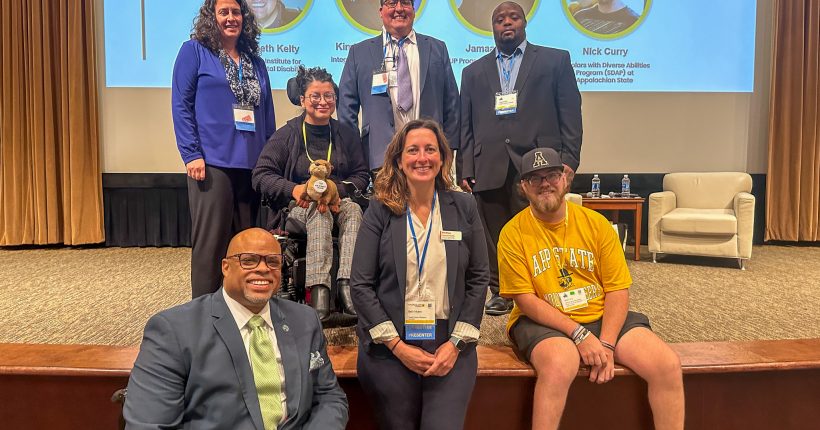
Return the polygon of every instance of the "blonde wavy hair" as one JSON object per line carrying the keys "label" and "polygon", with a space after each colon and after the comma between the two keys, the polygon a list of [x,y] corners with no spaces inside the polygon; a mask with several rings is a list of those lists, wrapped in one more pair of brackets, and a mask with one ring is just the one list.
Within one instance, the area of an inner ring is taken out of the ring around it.
{"label": "blonde wavy hair", "polygon": [[417,129],[427,129],[433,132],[436,137],[442,160],[442,166],[435,180],[435,187],[438,191],[455,189],[455,185],[450,174],[453,162],[453,155],[446,138],[439,125],[436,121],[428,119],[420,119],[408,122],[396,133],[385,151],[385,157],[383,166],[376,176],[375,185],[375,199],[385,204],[396,216],[405,212],[409,194],[409,190],[405,173],[399,169],[399,165],[408,133]]}

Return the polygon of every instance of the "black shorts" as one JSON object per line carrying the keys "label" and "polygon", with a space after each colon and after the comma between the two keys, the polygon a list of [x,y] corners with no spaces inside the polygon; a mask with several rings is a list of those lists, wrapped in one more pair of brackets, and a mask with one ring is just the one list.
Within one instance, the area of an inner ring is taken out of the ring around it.
{"label": "black shorts", "polygon": [[[510,335],[513,345],[513,349],[520,360],[529,363],[531,354],[536,345],[543,340],[552,337],[563,337],[568,338],[568,336],[557,330],[538,324],[522,314],[510,329]],[[626,318],[623,326],[618,336],[619,339],[630,330],[637,327],[643,327],[652,330],[647,316],[641,313],[629,311]],[[600,334],[602,324],[602,319],[589,323],[581,324],[598,338]]]}

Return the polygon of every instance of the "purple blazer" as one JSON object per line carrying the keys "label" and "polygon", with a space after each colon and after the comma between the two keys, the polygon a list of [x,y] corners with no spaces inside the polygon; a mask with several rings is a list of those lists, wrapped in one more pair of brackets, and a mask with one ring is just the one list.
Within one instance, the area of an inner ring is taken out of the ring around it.
{"label": "purple blazer", "polygon": [[260,104],[255,108],[256,132],[236,130],[232,110],[237,100],[230,88],[224,68],[217,55],[196,40],[192,39],[183,43],[175,62],[172,81],[172,113],[177,144],[182,159],[186,163],[202,157],[206,164],[217,167],[253,169],[266,141],[275,132],[275,120],[269,76],[263,60],[257,56],[253,58],[254,68],[262,90]]}

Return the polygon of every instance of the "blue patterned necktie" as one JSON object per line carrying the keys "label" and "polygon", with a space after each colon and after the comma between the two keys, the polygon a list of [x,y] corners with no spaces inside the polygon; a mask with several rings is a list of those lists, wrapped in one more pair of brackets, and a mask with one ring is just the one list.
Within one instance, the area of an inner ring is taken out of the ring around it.
{"label": "blue patterned necktie", "polygon": [[247,324],[251,329],[250,356],[254,378],[265,430],[275,430],[283,415],[281,392],[281,377],[270,337],[265,329],[265,321],[260,315],[254,315]]}
{"label": "blue patterned necktie", "polygon": [[413,99],[412,84],[407,56],[403,46],[407,39],[406,37],[399,41],[398,46],[399,56],[398,54],[397,71],[398,88],[397,101],[397,105],[402,112],[407,112],[413,107]]}

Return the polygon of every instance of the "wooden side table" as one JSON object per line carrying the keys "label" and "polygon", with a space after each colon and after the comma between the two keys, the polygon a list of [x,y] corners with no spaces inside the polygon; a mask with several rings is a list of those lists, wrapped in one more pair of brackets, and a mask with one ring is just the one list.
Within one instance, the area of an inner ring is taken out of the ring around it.
{"label": "wooden side table", "polygon": [[591,198],[583,197],[583,206],[597,211],[606,210],[613,210],[612,220],[617,224],[619,220],[619,212],[623,210],[635,211],[635,215],[633,228],[635,233],[635,244],[634,260],[639,262],[640,258],[641,230],[642,224],[642,214],[644,198]]}

